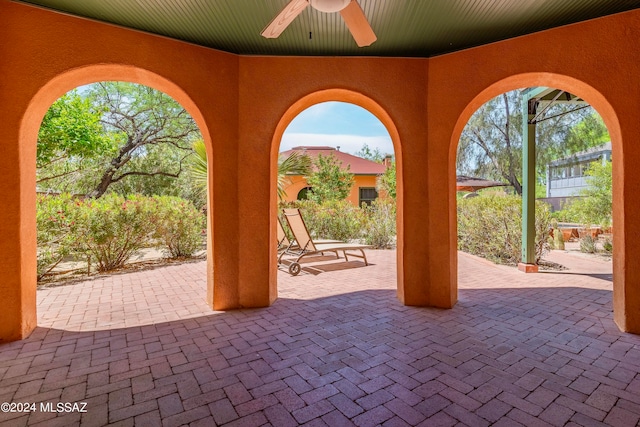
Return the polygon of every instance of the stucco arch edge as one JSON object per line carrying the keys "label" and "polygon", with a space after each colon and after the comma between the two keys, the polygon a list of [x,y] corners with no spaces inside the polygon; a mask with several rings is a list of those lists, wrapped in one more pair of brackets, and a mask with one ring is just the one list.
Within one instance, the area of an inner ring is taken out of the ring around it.
{"label": "stucco arch edge", "polygon": [[[23,294],[21,305],[20,336],[7,336],[8,340],[25,338],[36,326],[36,277],[34,273],[36,269],[36,233],[35,218],[36,200],[35,196],[36,182],[36,168],[35,163],[37,147],[36,142],[39,129],[43,118],[50,106],[59,98],[69,91],[80,86],[101,81],[125,81],[145,85],[161,91],[170,96],[183,106],[195,120],[205,141],[209,158],[211,158],[212,144],[206,121],[198,106],[185,90],[168,78],[154,72],[135,66],[123,64],[93,64],[63,71],[51,78],[39,87],[24,108],[18,131],[20,189],[19,208],[21,214],[19,219],[21,271],[21,287]],[[211,236],[207,247],[211,256]],[[212,275],[208,273],[208,281],[212,281]],[[210,265],[212,257],[208,256]]]}
{"label": "stucco arch edge", "polygon": [[[275,129],[271,144],[270,157],[270,225],[269,229],[270,235],[270,259],[274,260],[269,264],[271,269],[276,267],[275,259],[277,255],[276,240],[276,228],[277,194],[276,187],[279,150],[282,137],[287,127],[296,116],[309,107],[320,103],[334,101],[349,103],[361,107],[373,114],[386,128],[391,138],[393,144],[398,178],[396,183],[397,203],[397,255],[398,271],[401,271],[403,247],[403,198],[402,167],[402,146],[399,132],[392,117],[382,105],[371,97],[355,90],[339,88],[334,88],[315,91],[301,97],[290,106],[281,117]],[[400,288],[401,275],[398,279],[398,285]],[[270,276],[275,278],[275,270]]]}
{"label": "stucco arch edge", "polygon": [[[610,134],[613,156],[613,199],[614,243],[613,272],[614,280],[613,291],[614,319],[622,331],[627,331],[626,310],[624,301],[625,275],[625,258],[624,183],[624,164],[623,160],[624,143],[619,118],[609,99],[605,96],[606,90],[597,88],[571,76],[540,71],[516,74],[496,81],[474,95],[465,105],[459,114],[451,135],[448,157],[449,170],[448,183],[448,194],[455,194],[457,148],[462,131],[475,111],[491,99],[505,92],[530,87],[549,87],[563,90],[579,96],[591,105],[601,116]],[[451,270],[457,270],[457,220],[456,197],[449,197],[450,253]]]}
{"label": "stucco arch edge", "polygon": [[52,78],[42,86],[32,98],[25,112],[21,125],[21,142],[24,137],[30,138],[29,129],[36,123],[36,132],[44,115],[53,102],[69,91],[81,86],[102,81],[123,81],[145,85],[165,93],[170,96],[186,109],[196,122],[206,143],[208,152],[211,150],[210,137],[207,124],[198,106],[187,92],[169,78],[144,68],[128,64],[103,63],[87,65],[63,71]]}

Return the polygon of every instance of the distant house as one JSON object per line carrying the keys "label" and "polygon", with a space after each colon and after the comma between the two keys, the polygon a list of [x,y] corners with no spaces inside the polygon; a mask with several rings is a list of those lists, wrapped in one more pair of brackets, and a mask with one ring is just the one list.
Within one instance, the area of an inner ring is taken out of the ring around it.
{"label": "distant house", "polygon": [[547,164],[547,182],[546,197],[545,201],[549,202],[556,210],[561,208],[563,203],[572,198],[579,195],[580,191],[588,187],[588,181],[585,173],[591,163],[595,161],[607,162],[611,160],[611,141],[602,145],[566,158],[556,160]]}
{"label": "distant house", "polygon": [[[369,204],[379,196],[376,187],[376,178],[385,172],[391,161],[390,155],[385,159],[385,163],[382,164],[349,154],[341,151],[337,148],[326,146],[299,146],[279,154],[287,158],[294,152],[308,155],[312,162],[320,155],[325,156],[335,156],[342,165],[343,170],[349,167],[349,172],[354,174],[354,184],[347,199],[353,204],[359,206],[363,203]],[[285,189],[285,201],[292,201],[305,199],[308,191],[312,190],[304,177],[299,175],[289,175],[290,183]]]}

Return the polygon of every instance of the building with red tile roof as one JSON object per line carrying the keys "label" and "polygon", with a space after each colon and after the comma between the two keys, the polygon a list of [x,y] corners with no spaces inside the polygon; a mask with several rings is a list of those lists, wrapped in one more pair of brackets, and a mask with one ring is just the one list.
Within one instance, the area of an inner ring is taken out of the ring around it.
{"label": "building with red tile roof", "polygon": [[[364,203],[369,204],[379,196],[376,187],[377,177],[383,174],[390,164],[391,156],[386,157],[384,163],[379,163],[350,154],[339,150],[340,147],[320,146],[298,146],[279,154],[285,158],[296,152],[309,156],[313,164],[316,158],[321,155],[326,157],[333,156],[342,164],[342,169],[348,169],[354,176],[354,184],[347,199],[353,204],[358,206]],[[293,201],[306,198],[306,193],[311,188],[304,177],[299,175],[289,175],[290,184],[285,189],[285,194],[284,201]]]}

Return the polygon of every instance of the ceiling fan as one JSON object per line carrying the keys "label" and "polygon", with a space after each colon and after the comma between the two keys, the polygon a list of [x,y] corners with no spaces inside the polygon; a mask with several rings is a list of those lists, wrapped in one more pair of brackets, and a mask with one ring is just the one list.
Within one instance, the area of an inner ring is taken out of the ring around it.
{"label": "ceiling fan", "polygon": [[363,47],[370,45],[378,39],[372,29],[362,9],[356,0],[291,0],[285,7],[271,22],[262,32],[261,35],[266,38],[277,38],[298,15],[309,6],[321,12],[330,13],[340,12],[340,13],[358,46]]}

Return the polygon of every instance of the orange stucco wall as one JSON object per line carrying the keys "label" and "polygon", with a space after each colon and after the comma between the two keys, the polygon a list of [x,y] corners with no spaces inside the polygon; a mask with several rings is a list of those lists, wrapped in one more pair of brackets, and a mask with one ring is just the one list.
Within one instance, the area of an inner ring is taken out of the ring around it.
{"label": "orange stucco wall", "polygon": [[209,303],[219,309],[268,306],[277,296],[275,249],[275,180],[277,156],[281,134],[296,114],[314,103],[330,100],[348,101],[367,108],[385,124],[394,142],[398,171],[398,297],[406,304],[451,308],[457,299],[457,271],[455,198],[455,152],[460,131],[474,110],[493,96],[513,88],[543,85],[569,90],[590,102],[603,116],[612,136],[614,168],[614,319],[623,330],[640,333],[640,216],[640,167],[640,149],[637,144],[640,127],[636,105],[640,95],[640,11],[625,13],[430,59],[382,58],[327,58],[238,56],[113,26],[72,17],[4,0],[0,0],[0,113],[4,130],[0,135],[0,201],[3,207],[3,220],[0,224],[0,342],[26,337],[36,325],[35,270],[35,142],[39,124],[48,106],[66,91],[81,84],[110,79],[143,83],[164,91],[182,103],[196,119],[204,135],[210,158],[210,211]]}
{"label": "orange stucco wall", "polygon": [[[637,111],[637,101],[640,96],[640,44],[640,11],[634,11],[568,26],[432,59],[430,63],[428,102],[431,113],[428,118],[429,141],[445,141],[449,144],[429,143],[429,205],[449,205],[449,210],[429,210],[429,219],[432,229],[438,224],[448,224],[450,239],[433,252],[431,279],[456,284],[456,263],[448,261],[456,259],[455,177],[455,152],[460,133],[473,112],[486,101],[499,94],[512,89],[535,86],[555,87],[579,95],[593,106],[603,118],[611,135],[614,173],[613,212],[616,231],[614,237],[614,319],[622,330],[640,334],[640,271],[637,267],[640,256],[640,218],[637,214],[640,208],[640,169],[636,166],[640,160],[640,150],[636,142],[640,127]],[[437,191],[439,186],[448,186],[449,192]]]}
{"label": "orange stucco wall", "polygon": [[236,194],[237,146],[221,142],[237,140],[237,113],[238,60],[236,56],[116,27],[54,13],[41,9],[0,0],[0,116],[2,120],[0,168],[0,197],[3,207],[3,219],[0,223],[0,341],[23,338],[36,326],[35,225],[35,145],[38,129],[47,107],[67,91],[80,85],[102,80],[121,80],[142,83],[166,92],[186,107],[196,120],[205,138],[214,170],[226,171],[227,179],[212,181],[210,204],[212,235],[224,235],[209,247],[215,253],[209,266],[210,280],[209,296],[215,292],[226,301],[237,301],[237,292],[227,279],[237,277],[238,265],[237,237],[238,220],[236,212],[213,208],[231,203]]}
{"label": "orange stucco wall", "polygon": [[[354,175],[354,183],[346,199],[348,201],[355,206],[359,206],[359,188],[376,188],[377,180],[377,175]],[[298,193],[305,188],[309,186],[305,178],[301,176],[291,176],[289,179],[289,184],[284,187],[285,195],[282,200],[288,202],[297,200]]]}

